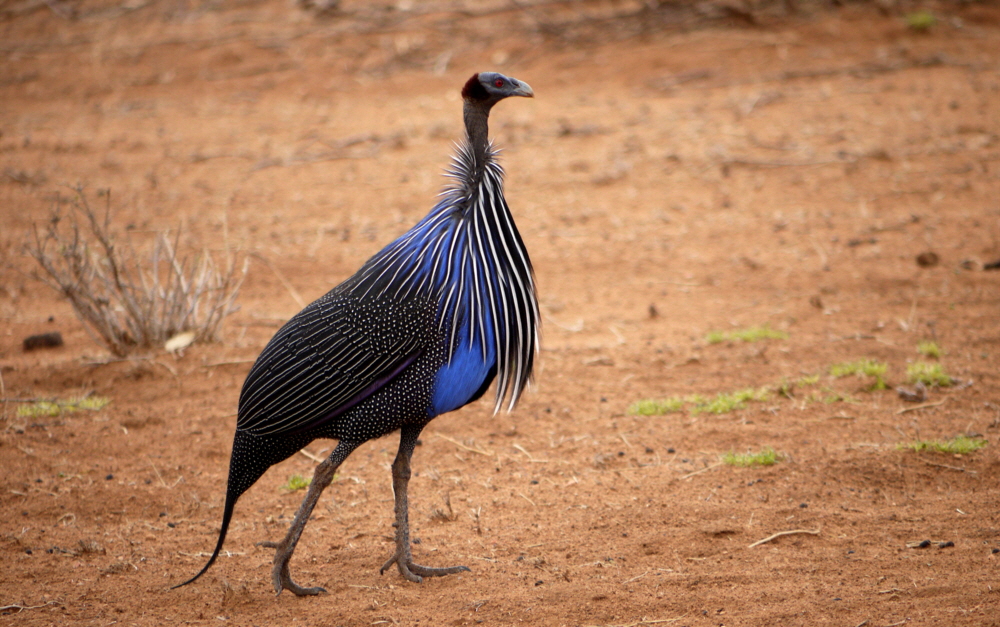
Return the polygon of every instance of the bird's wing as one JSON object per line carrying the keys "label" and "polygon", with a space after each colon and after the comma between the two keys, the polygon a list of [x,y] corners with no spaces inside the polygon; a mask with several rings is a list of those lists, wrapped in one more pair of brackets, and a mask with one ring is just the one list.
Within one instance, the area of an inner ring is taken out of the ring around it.
{"label": "bird's wing", "polygon": [[363,400],[392,380],[422,353],[422,335],[417,331],[426,324],[427,308],[418,303],[364,303],[349,296],[337,295],[336,290],[307,307],[282,327],[269,343],[255,363],[245,382],[240,396],[237,429],[256,435],[270,435],[297,432],[316,426],[334,418]]}

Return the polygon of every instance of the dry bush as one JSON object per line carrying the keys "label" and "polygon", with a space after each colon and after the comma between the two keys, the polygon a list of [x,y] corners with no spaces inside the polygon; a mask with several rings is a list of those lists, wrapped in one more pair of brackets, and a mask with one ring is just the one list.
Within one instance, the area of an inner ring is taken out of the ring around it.
{"label": "dry bush", "polygon": [[204,251],[190,260],[178,252],[179,230],[172,240],[165,232],[157,234],[149,257],[142,260],[129,240],[120,243],[111,226],[110,191],[99,191],[98,196],[104,198],[106,207],[101,217],[90,205],[82,187],[78,186],[65,216],[60,209],[59,199],[43,232],[36,226],[26,251],[39,263],[43,272],[36,272],[34,276],[68,298],[88,332],[117,356],[124,356],[135,350],[158,346],[179,333],[193,332],[196,342],[214,341],[223,318],[238,310],[234,302],[247,271],[246,256],[238,270],[233,255],[226,253],[225,268],[220,268],[208,252]]}

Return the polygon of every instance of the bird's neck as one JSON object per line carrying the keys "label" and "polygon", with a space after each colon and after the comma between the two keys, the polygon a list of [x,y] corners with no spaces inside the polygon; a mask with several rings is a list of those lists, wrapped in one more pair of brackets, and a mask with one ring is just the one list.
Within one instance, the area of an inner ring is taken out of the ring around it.
{"label": "bird's neck", "polygon": [[489,145],[488,134],[488,119],[491,105],[465,100],[463,111],[468,143],[471,149],[471,154],[474,160],[471,174],[475,182],[480,181],[487,164],[492,157]]}

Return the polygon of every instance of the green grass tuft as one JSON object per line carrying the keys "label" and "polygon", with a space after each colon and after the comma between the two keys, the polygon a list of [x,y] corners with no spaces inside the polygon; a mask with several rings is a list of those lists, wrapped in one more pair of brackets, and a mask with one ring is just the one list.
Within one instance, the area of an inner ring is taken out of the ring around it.
{"label": "green grass tuft", "polygon": [[685,400],[677,396],[664,399],[644,399],[632,404],[628,409],[628,413],[634,415],[660,415],[682,411],[685,405]]}
{"label": "green grass tuft", "polygon": [[741,409],[750,401],[763,401],[769,399],[772,393],[771,389],[767,387],[749,388],[727,393],[721,393],[709,398],[696,394],[680,397],[676,396],[662,399],[643,399],[632,404],[627,410],[630,415],[660,415],[679,412],[689,409],[693,416],[703,412],[721,414]]}
{"label": "green grass tuft", "polygon": [[970,438],[964,435],[961,435],[949,440],[939,440],[933,441],[919,440],[905,444],[901,444],[896,447],[900,449],[909,449],[919,452],[930,450],[948,454],[968,454],[986,446],[988,442],[984,439],[980,438]]}
{"label": "green grass tuft", "polygon": [[928,30],[938,22],[933,14],[925,10],[907,14],[905,18],[907,26],[912,30],[924,32]]}
{"label": "green grass tuft", "polygon": [[831,404],[839,402],[844,402],[855,403],[859,401],[849,395],[837,392],[831,389],[826,389],[826,394],[818,399],[821,402],[825,404]]}
{"label": "green grass tuft", "polygon": [[771,466],[782,460],[782,456],[777,453],[770,447],[766,447],[757,453],[738,454],[733,452],[729,452],[722,456],[722,462],[727,465],[741,467],[766,466]]}
{"label": "green grass tuft", "polygon": [[18,416],[24,418],[51,417],[83,410],[96,411],[102,409],[111,402],[109,398],[94,396],[66,400],[40,401],[19,406],[17,412]]}
{"label": "green grass tuft", "polygon": [[720,393],[710,399],[700,399],[700,402],[695,403],[692,409],[693,414],[705,412],[717,414],[722,414],[741,409],[750,401],[760,401],[767,400],[772,392],[766,387],[760,388],[748,388],[729,393]]}
{"label": "green grass tuft", "polygon": [[820,379],[820,375],[810,375],[801,377],[795,380],[790,380],[785,378],[773,389],[781,396],[790,399],[794,399],[794,392],[797,387],[810,387],[819,383]]}
{"label": "green grass tuft", "polygon": [[929,358],[938,359],[942,356],[943,352],[937,343],[933,341],[922,341],[918,343],[917,352],[922,355]]}
{"label": "green grass tuft", "polygon": [[913,384],[921,382],[929,386],[934,386],[947,387],[954,384],[954,379],[945,373],[942,366],[938,363],[918,362],[910,364],[907,368],[907,379],[909,383]]}
{"label": "green grass tuft", "polygon": [[715,344],[724,342],[737,340],[747,342],[754,342],[767,339],[788,339],[789,335],[785,332],[771,329],[766,326],[761,327],[754,327],[733,331],[726,332],[720,331],[713,331],[708,333],[705,338],[709,344]]}
{"label": "green grass tuft", "polygon": [[288,482],[281,489],[292,492],[308,488],[311,483],[311,479],[304,478],[300,475],[295,474],[288,478]]}
{"label": "green grass tuft", "polygon": [[809,386],[816,385],[820,380],[820,375],[816,374],[817,375],[802,376],[796,383],[797,385],[802,386]]}
{"label": "green grass tuft", "polygon": [[846,377],[853,374],[860,378],[869,377],[874,377],[876,382],[872,385],[872,389],[879,390],[883,390],[887,388],[884,378],[888,368],[887,364],[870,359],[865,358],[854,362],[846,362],[835,364],[830,368],[830,374],[836,378]]}

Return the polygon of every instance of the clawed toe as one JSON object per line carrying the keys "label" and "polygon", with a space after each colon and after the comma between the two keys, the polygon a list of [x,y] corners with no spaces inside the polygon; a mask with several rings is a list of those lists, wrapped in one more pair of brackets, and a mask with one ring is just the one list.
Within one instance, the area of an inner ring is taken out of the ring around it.
{"label": "clawed toe", "polygon": [[408,580],[417,583],[421,583],[424,577],[437,577],[460,573],[461,572],[471,572],[469,568],[465,566],[441,567],[440,568],[423,566],[415,563],[410,559],[401,559],[398,554],[394,554],[379,570],[381,575],[395,563],[401,575]]}
{"label": "clawed toe", "polygon": [[321,587],[303,587],[294,582],[290,576],[288,564],[292,553],[288,548],[285,542],[262,541],[257,543],[257,546],[276,549],[272,572],[272,582],[276,595],[280,595],[282,591],[286,589],[298,596],[313,596],[326,593],[325,589]]}

